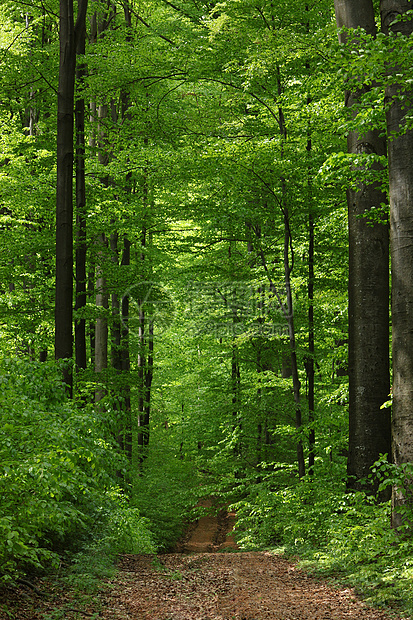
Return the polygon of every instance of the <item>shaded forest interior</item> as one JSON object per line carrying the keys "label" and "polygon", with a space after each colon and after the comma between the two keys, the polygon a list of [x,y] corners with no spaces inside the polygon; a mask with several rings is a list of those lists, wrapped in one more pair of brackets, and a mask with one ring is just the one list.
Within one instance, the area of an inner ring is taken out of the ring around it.
{"label": "shaded forest interior", "polygon": [[295,0],[176,0],[48,0],[37,3],[3,0],[0,6],[0,362],[0,584],[9,588],[28,576],[50,574],[62,563],[74,582],[94,571],[92,556],[109,568],[117,554],[156,554],[174,550],[186,523],[207,517],[210,498],[238,515],[233,537],[239,551],[283,549],[324,574],[341,574],[375,604],[413,612],[412,560],[413,378],[413,227],[412,0]]}

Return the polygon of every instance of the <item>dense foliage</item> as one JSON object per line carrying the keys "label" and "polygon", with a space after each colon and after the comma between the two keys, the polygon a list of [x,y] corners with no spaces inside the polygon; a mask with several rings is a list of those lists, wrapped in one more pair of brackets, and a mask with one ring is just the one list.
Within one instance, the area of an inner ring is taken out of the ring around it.
{"label": "dense foliage", "polygon": [[58,562],[58,552],[77,551],[96,536],[113,546],[113,551],[152,550],[153,544],[145,523],[136,509],[128,508],[121,490],[116,482],[116,474],[126,466],[115,450],[108,429],[108,419],[90,407],[78,406],[67,399],[58,369],[52,364],[4,358],[1,369],[1,525],[0,549],[3,577],[10,578],[17,570],[38,568]]}
{"label": "dense foliage", "polygon": [[[54,338],[56,125],[59,58],[58,1],[32,6],[5,0],[0,7],[0,240],[4,250],[0,262],[0,579],[10,581],[30,570],[48,568],[63,554],[100,550],[106,553],[168,551],[174,546],[200,496],[214,496],[237,507],[240,549],[282,547],[317,561],[319,566],[350,573],[359,584],[382,586],[374,600],[383,603],[413,596],[405,584],[410,575],[411,541],[397,538],[390,526],[389,507],[362,493],[345,493],[348,440],[347,297],[348,269],[345,189],[376,182],[387,192],[386,158],[372,153],[346,154],[345,136],[350,130],[384,129],[383,90],[392,83],[385,66],[393,54],[407,85],[411,80],[411,44],[408,37],[369,37],[358,31],[346,46],[339,46],[332,2],[229,0],[221,2],[89,2],[85,53],[77,58],[76,106],[85,101],[85,150],[74,163],[85,163],[85,206],[75,200],[74,247],[77,269],[83,242],[85,250],[84,304],[77,288],[74,300],[77,343],[79,323],[85,329],[85,368],[68,359],[52,363]],[[410,473],[397,471],[384,458],[376,467],[384,484],[403,486]],[[354,111],[344,108],[344,91],[359,84],[362,74],[365,87]],[[370,209],[369,219],[387,224],[388,204]],[[69,398],[62,379],[62,365],[74,375],[74,398]]]}

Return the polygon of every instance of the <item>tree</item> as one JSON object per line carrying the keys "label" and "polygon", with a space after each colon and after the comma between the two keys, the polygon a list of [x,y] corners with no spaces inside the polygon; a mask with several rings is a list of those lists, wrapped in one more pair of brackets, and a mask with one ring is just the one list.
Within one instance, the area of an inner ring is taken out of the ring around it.
{"label": "tree", "polygon": [[[75,296],[75,309],[80,315],[80,311],[85,309],[87,301],[87,275],[86,271],[87,265],[87,232],[86,228],[87,216],[86,198],[85,161],[85,102],[82,92],[78,92],[75,108],[76,152],[75,157],[76,179],[76,216],[75,279],[76,283]],[[75,316],[75,359],[76,369],[87,369],[86,325],[86,318],[82,316]],[[76,69],[76,75],[79,91],[84,87],[87,70],[84,59],[86,44],[86,33],[85,22],[79,28],[76,43],[76,53],[78,60],[78,65]]]}
{"label": "tree", "polygon": [[[389,167],[390,224],[392,289],[392,328],[393,384],[392,426],[393,460],[396,466],[413,462],[413,335],[412,325],[413,303],[413,165],[412,159],[413,145],[413,131],[409,128],[408,119],[412,109],[412,90],[399,82],[398,69],[399,55],[396,48],[396,53],[389,52],[388,63],[389,84],[386,89],[385,105],[386,109]],[[410,39],[413,32],[413,22],[410,15],[404,17],[413,7],[412,2],[407,0],[381,0],[380,5],[382,28],[386,35],[399,35],[401,41],[406,38],[407,45],[411,45]],[[407,503],[411,508],[412,500],[411,496],[394,487],[392,496],[393,508],[392,520],[395,527],[401,526],[406,518],[403,514],[403,506]],[[390,42],[390,49],[394,46]]]}
{"label": "tree", "polygon": [[[387,410],[382,410],[381,405],[387,400],[389,391],[389,325],[388,228],[386,222],[369,222],[367,218],[372,207],[378,207],[387,201],[379,186],[362,179],[357,186],[349,188],[347,192],[349,236],[349,331],[348,335],[349,407],[349,451],[347,469],[349,489],[376,491],[378,482],[371,484],[367,479],[371,467],[381,454],[390,454],[390,416]],[[358,36],[349,34],[349,30],[361,29],[374,38],[376,31],[375,18],[372,0],[357,1],[347,0],[335,0],[335,10],[340,42],[344,44],[348,43],[352,49],[358,49]],[[386,144],[379,130],[372,130],[362,133],[354,129],[348,133],[348,152],[359,157],[363,163],[363,155],[386,155]],[[357,106],[366,87],[357,86],[346,92],[346,105],[357,117]],[[358,81],[363,85],[363,76],[357,76]]]}
{"label": "tree", "polygon": [[84,31],[87,6],[87,0],[79,0],[76,24],[74,23],[73,0],[60,0],[59,11],[59,32],[60,54],[57,123],[57,179],[56,202],[56,282],[55,305],[55,358],[68,360],[69,365],[64,367],[64,378],[70,392],[72,388],[72,374],[70,365],[73,353],[72,321],[73,317],[73,158],[74,106],[76,51],[76,38]]}

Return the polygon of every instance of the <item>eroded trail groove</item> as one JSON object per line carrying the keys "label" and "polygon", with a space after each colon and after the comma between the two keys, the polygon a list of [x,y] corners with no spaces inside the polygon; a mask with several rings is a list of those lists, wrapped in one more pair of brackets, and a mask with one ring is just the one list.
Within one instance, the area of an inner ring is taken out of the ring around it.
{"label": "eroded trail groove", "polygon": [[374,610],[357,600],[352,591],[348,589],[336,590],[323,583],[312,579],[282,557],[266,552],[247,552],[243,553],[217,553],[171,554],[159,556],[158,565],[150,556],[124,556],[120,563],[120,571],[114,590],[106,599],[102,615],[107,620],[284,620],[389,620],[390,616],[383,612]]}

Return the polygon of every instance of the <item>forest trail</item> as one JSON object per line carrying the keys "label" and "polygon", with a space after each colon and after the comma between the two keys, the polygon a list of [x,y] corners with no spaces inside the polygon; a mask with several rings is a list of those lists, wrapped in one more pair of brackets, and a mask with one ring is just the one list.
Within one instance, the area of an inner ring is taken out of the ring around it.
{"label": "forest trail", "polygon": [[[223,551],[224,549],[233,550],[237,549],[236,542],[231,534],[236,522],[236,516],[235,512],[228,512],[225,507],[215,510],[216,515],[212,512],[202,516],[188,527],[186,536],[178,544],[176,550],[181,553],[193,553],[214,552]],[[210,509],[213,505],[213,501],[209,499],[200,501],[198,505],[203,508]]]}
{"label": "forest trail", "polygon": [[120,563],[120,570],[112,591],[106,598],[99,618],[107,620],[390,620],[391,616],[381,611],[371,609],[357,599],[351,589],[335,589],[325,583],[311,578],[292,563],[280,556],[265,552],[215,553],[175,554],[159,555],[159,563],[154,565],[153,558],[146,556],[124,556]]}
{"label": "forest trail", "polygon": [[[117,574],[97,596],[87,598],[81,606],[68,591],[55,592],[54,601],[31,596],[21,590],[16,591],[14,600],[8,600],[12,614],[2,612],[0,592],[0,620],[53,620],[59,618],[74,620],[87,617],[104,620],[396,620],[396,616],[372,609],[359,600],[350,588],[334,588],[325,582],[312,578],[289,560],[270,552],[239,552],[231,533],[237,516],[223,509],[216,516],[212,514],[201,517],[188,528],[187,535],[178,547],[180,552],[161,555],[122,555],[119,559]],[[211,502],[202,504],[209,508]],[[409,620],[398,616],[398,620]]]}
{"label": "forest trail", "polygon": [[[236,518],[235,514],[222,509],[216,516],[210,515],[201,517],[189,530],[185,541],[180,544],[179,553],[161,555],[155,560],[150,556],[122,556],[119,565],[119,573],[113,584],[113,589],[105,599],[100,617],[106,620],[389,620],[395,617],[369,607],[357,599],[353,591],[347,588],[336,589],[324,582],[314,579],[281,556],[266,552],[237,552],[237,546],[231,534]],[[207,507],[211,504],[202,503]]]}

